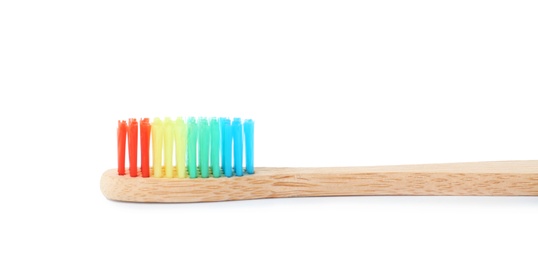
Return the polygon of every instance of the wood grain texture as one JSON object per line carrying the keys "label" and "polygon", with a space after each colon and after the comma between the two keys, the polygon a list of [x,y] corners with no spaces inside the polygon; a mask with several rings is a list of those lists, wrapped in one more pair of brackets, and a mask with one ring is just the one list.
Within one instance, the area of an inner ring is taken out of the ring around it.
{"label": "wood grain texture", "polygon": [[498,162],[485,162],[415,165],[355,167],[317,168],[280,168],[258,167],[255,174],[242,177],[195,179],[159,178],[147,178],[123,176],[118,176],[115,168],[104,172],[101,179],[101,190],[108,199],[121,201],[140,202],[200,202],[292,197],[332,196],[381,195],[447,195],[470,196],[538,196],[538,161],[500,161]]}

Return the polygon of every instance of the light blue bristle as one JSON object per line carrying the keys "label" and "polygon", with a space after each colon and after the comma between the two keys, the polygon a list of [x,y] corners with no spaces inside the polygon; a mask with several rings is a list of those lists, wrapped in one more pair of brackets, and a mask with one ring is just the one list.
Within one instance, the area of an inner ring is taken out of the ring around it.
{"label": "light blue bristle", "polygon": [[224,119],[222,127],[223,127],[223,132],[222,141],[223,147],[222,162],[222,166],[224,173],[226,177],[233,177],[232,166],[232,127],[229,119]]}
{"label": "light blue bristle", "polygon": [[220,134],[219,123],[216,118],[212,118],[210,122],[210,135],[211,142],[210,146],[211,152],[210,150],[211,156],[211,166],[213,177],[218,178],[220,177],[219,153],[220,151]]}
{"label": "light blue bristle", "polygon": [[220,152],[221,160],[221,167],[223,171],[224,169],[225,159],[225,155],[224,136],[224,132],[225,118],[221,117],[220,119],[219,117],[220,129],[220,139],[221,154]]}
{"label": "light blue bristle", "polygon": [[245,146],[246,154],[246,171],[249,175],[254,173],[254,124],[253,120],[249,119],[247,119],[244,123]]}
{"label": "light blue bristle", "polygon": [[232,125],[233,133],[233,140],[234,162],[234,171],[236,176],[243,176],[242,160],[243,158],[243,139],[242,132],[243,132],[241,120],[240,118],[234,118]]}

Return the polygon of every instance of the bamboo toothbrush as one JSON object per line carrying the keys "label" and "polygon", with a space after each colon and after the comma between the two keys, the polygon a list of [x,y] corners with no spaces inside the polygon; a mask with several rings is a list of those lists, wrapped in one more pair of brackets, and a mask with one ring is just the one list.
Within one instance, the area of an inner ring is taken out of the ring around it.
{"label": "bamboo toothbrush", "polygon": [[[292,197],[332,196],[381,195],[438,195],[493,196],[538,196],[538,161],[507,161],[414,165],[357,167],[311,168],[283,168],[261,167],[254,168],[253,160],[254,150],[254,122],[250,120],[219,118],[189,118],[186,122],[179,118],[173,121],[169,118],[162,120],[156,117],[150,125],[149,118],[140,119],[140,126],[135,119],[118,122],[118,167],[104,172],[101,178],[101,190],[105,197],[112,200],[138,202],[200,202]],[[128,144],[129,170],[127,176],[125,164],[126,144]],[[141,166],[137,164],[138,152],[138,139],[140,139],[140,150]],[[153,167],[150,169],[150,139],[152,148]],[[243,156],[247,160],[243,169]]]}

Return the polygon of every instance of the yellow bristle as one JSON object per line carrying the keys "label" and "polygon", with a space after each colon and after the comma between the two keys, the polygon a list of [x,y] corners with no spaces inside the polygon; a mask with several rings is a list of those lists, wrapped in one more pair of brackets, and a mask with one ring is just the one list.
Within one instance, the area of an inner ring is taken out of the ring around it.
{"label": "yellow bristle", "polygon": [[186,127],[184,122],[182,118],[178,117],[175,122],[174,127],[175,150],[176,156],[176,171],[179,178],[187,178],[185,160],[186,140],[187,136],[186,135]]}
{"label": "yellow bristle", "polygon": [[153,151],[153,176],[158,178],[162,177],[162,155],[163,133],[163,127],[162,122],[159,118],[155,118],[151,126],[152,137]]}
{"label": "yellow bristle", "polygon": [[164,121],[164,165],[165,175],[168,179],[173,177],[173,165],[172,161],[173,155],[173,127],[172,120],[168,117],[166,117]]}

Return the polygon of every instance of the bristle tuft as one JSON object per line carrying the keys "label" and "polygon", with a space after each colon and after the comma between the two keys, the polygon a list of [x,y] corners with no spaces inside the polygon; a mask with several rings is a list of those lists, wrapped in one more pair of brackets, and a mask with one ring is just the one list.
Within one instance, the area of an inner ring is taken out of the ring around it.
{"label": "bristle tuft", "polygon": [[229,118],[228,120],[226,117],[223,121],[223,126],[222,124],[223,130],[222,142],[223,148],[222,161],[222,166],[224,174],[227,177],[231,177],[233,176],[232,167],[232,129]]}
{"label": "bristle tuft", "polygon": [[249,175],[254,173],[254,121],[251,119],[249,119],[245,121],[244,125],[245,141],[246,167],[246,171]]}
{"label": "bristle tuft", "polygon": [[163,126],[162,122],[159,118],[155,118],[151,127],[152,136],[153,154],[153,176],[157,178],[162,177],[162,156],[163,134]]}
{"label": "bristle tuft", "polygon": [[150,177],[150,171],[149,164],[150,166],[149,157],[150,136],[151,130],[151,125],[149,121],[149,118],[144,118],[140,120],[140,136],[141,158],[141,171],[142,177],[146,178]]}
{"label": "bristle tuft", "polygon": [[187,178],[186,169],[186,162],[185,162],[187,138],[187,128],[182,118],[178,117],[175,122],[174,127],[175,152],[176,156],[176,171],[178,178]]}
{"label": "bristle tuft", "polygon": [[219,124],[216,118],[212,118],[210,122],[210,130],[211,148],[210,146],[211,152],[211,165],[212,173],[213,177],[218,178],[221,176],[220,171],[219,161],[220,143],[220,133]]}
{"label": "bristle tuft", "polygon": [[196,178],[197,176],[196,158],[197,144],[198,126],[195,118],[191,117],[188,121],[187,134],[188,138],[187,145],[187,155],[188,165],[187,165],[190,179],[191,178]]}
{"label": "bristle tuft", "polygon": [[118,121],[117,135],[118,163],[118,174],[121,175],[125,175],[125,160],[126,142],[127,128],[127,124],[125,120],[121,120],[123,121]]}
{"label": "bristle tuft", "polygon": [[137,119],[132,118],[130,120],[129,118],[128,131],[128,136],[129,158],[129,172],[131,177],[137,177],[138,175],[137,161],[138,155],[138,150],[137,146],[138,142],[138,124],[136,120]]}
{"label": "bristle tuft", "polygon": [[165,175],[168,179],[173,177],[173,142],[174,144],[173,135],[173,125],[172,120],[168,117],[166,117],[164,121],[164,165]]}
{"label": "bristle tuft", "polygon": [[198,164],[202,178],[209,178],[209,140],[210,136],[209,135],[209,127],[207,119],[202,117],[203,118],[199,118],[199,136],[198,140],[199,144],[198,148],[199,156],[199,162]]}
{"label": "bristle tuft", "polygon": [[233,137],[234,165],[234,171],[236,176],[243,176],[242,160],[243,158],[243,137],[242,132],[243,132],[241,120],[240,118],[234,118],[232,126],[233,130]]}

